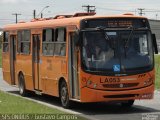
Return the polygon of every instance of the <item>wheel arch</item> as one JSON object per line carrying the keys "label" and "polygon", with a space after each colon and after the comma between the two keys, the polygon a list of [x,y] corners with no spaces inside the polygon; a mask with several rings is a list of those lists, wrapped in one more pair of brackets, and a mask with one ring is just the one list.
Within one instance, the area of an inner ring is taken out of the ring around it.
{"label": "wheel arch", "polygon": [[58,82],[58,94],[60,98],[60,89],[62,82],[65,82],[68,87],[68,85],[66,79],[63,77],[61,77]]}
{"label": "wheel arch", "polygon": [[[23,75],[24,77],[24,73],[21,71],[19,71],[18,74],[18,86],[20,82],[19,76],[20,78],[20,75]],[[24,80],[24,82],[25,82],[25,81]]]}

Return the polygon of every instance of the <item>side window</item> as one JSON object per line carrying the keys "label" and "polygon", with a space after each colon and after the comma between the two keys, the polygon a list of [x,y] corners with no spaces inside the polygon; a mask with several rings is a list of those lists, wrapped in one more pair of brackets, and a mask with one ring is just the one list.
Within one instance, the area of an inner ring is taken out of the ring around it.
{"label": "side window", "polygon": [[42,46],[43,48],[42,49],[43,55],[47,55],[50,56],[54,55],[54,30],[52,29],[44,29],[43,32],[43,39]]}
{"label": "side window", "polygon": [[3,52],[8,52],[9,50],[9,32],[4,32],[3,37]]}
{"label": "side window", "polygon": [[30,37],[31,35],[30,30],[21,30],[23,31],[18,31],[18,47],[17,52],[20,53],[26,54],[30,54]]}
{"label": "side window", "polygon": [[60,56],[65,56],[66,54],[66,28],[57,28],[56,31],[55,46],[55,53],[53,54]]}

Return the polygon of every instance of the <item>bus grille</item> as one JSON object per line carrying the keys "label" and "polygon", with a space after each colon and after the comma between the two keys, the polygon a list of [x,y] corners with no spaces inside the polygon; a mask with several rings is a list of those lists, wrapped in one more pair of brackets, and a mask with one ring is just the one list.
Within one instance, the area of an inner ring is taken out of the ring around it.
{"label": "bus grille", "polygon": [[110,95],[102,96],[105,98],[122,98],[135,97],[139,96],[139,94],[123,94],[119,95]]}
{"label": "bus grille", "polygon": [[140,83],[121,83],[119,84],[103,84],[103,87],[106,88],[124,88],[135,87]]}

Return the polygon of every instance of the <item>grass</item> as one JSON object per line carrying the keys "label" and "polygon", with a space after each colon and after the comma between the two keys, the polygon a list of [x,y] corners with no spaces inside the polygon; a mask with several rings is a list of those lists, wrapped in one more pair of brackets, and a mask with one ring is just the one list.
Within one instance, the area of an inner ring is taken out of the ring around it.
{"label": "grass", "polygon": [[2,49],[0,49],[0,69],[2,66]]}
{"label": "grass", "polygon": [[[0,112],[1,116],[3,114],[29,114],[33,115],[37,114],[37,115],[41,114],[44,115],[48,114],[55,115],[69,115],[74,116],[72,115],[61,111],[56,109],[51,108],[41,104],[39,104],[35,102],[28,100],[22,98],[22,97],[11,95],[7,93],[0,91]],[[77,120],[85,120],[85,118],[80,117],[76,115],[73,115],[75,116],[77,117]]]}
{"label": "grass", "polygon": [[22,114],[20,113],[39,113],[39,114],[43,113],[47,114],[52,113],[58,114],[59,113],[65,114],[65,113],[56,109],[53,109],[40,104],[38,104],[35,102],[30,101],[17,96],[14,96],[7,93],[5,93],[1,91],[0,92],[0,113],[10,113],[14,114],[18,113]]}
{"label": "grass", "polygon": [[160,55],[155,55],[155,63],[156,77],[156,82],[155,80],[156,89],[160,89]]}

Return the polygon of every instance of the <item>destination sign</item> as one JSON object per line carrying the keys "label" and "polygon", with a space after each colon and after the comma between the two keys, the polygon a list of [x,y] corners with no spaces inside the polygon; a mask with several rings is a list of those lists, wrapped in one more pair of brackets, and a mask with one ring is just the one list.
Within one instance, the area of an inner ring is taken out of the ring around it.
{"label": "destination sign", "polygon": [[107,26],[110,27],[132,27],[133,26],[133,22],[130,20],[108,20],[107,22]]}
{"label": "destination sign", "polygon": [[150,28],[149,25],[148,20],[146,19],[138,18],[140,19],[136,18],[108,18],[104,19],[105,18],[101,19],[93,19],[83,20],[81,23],[81,29],[92,28],[100,27],[111,28],[126,28],[130,27],[137,28]]}

